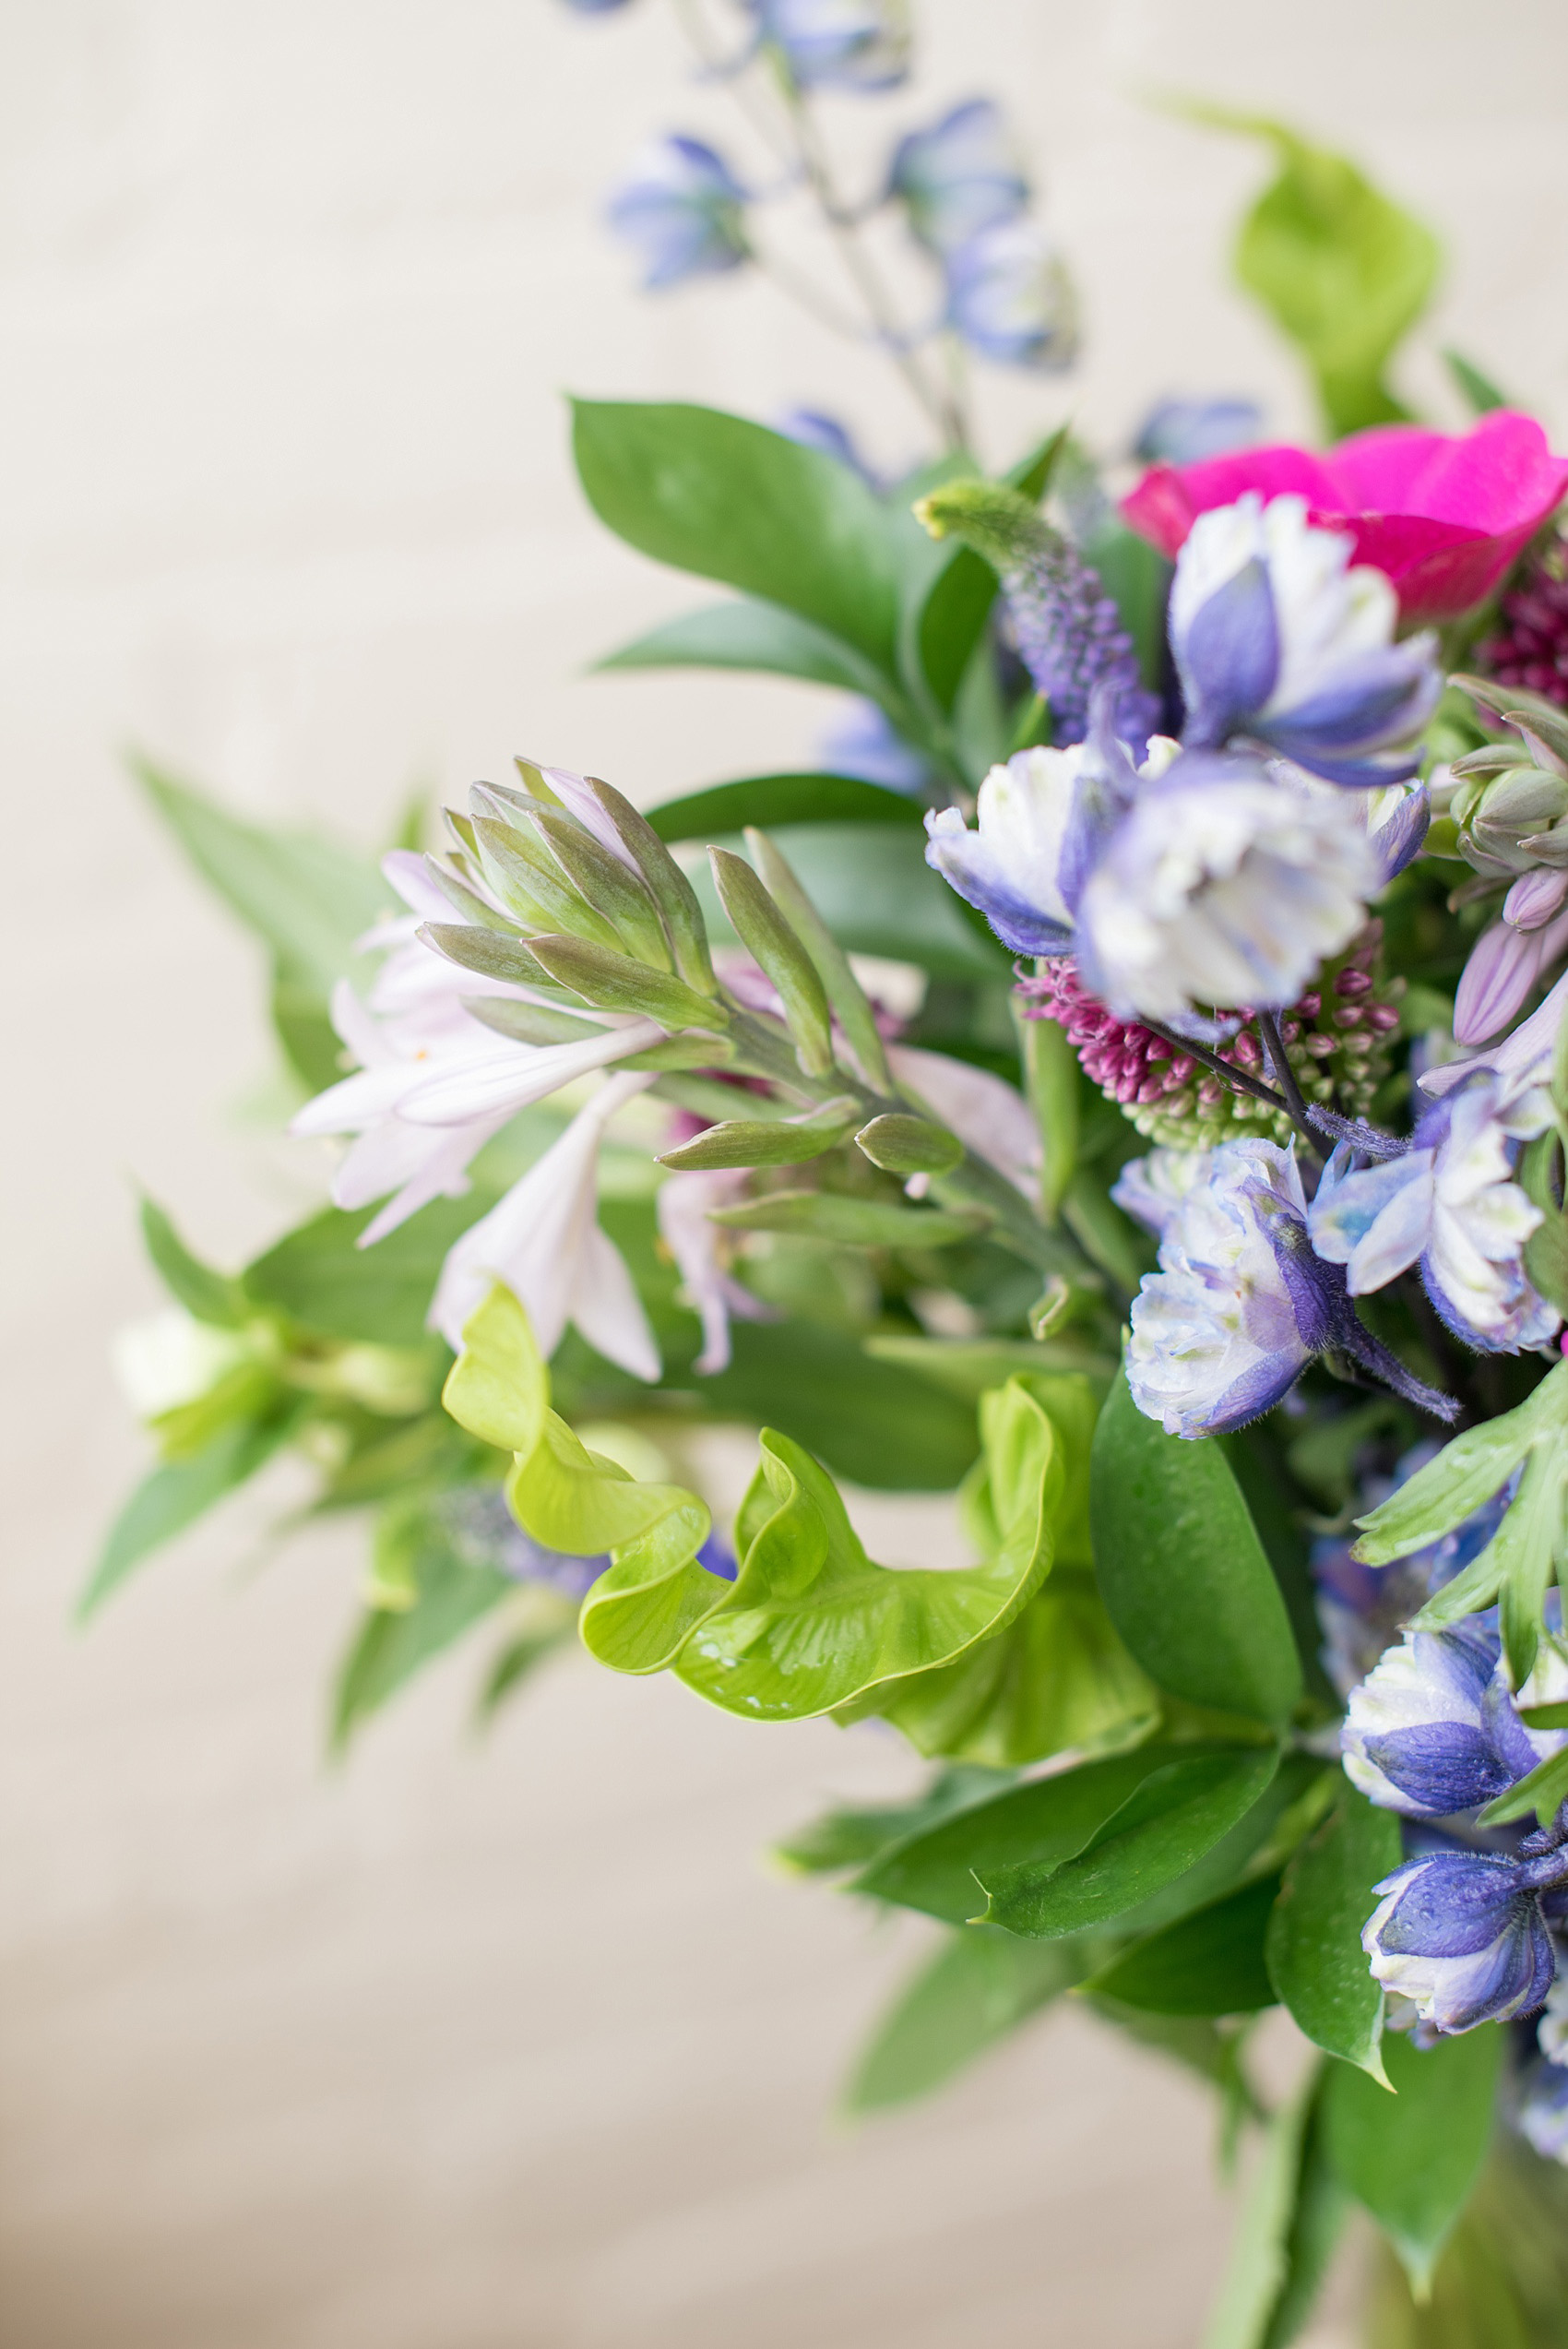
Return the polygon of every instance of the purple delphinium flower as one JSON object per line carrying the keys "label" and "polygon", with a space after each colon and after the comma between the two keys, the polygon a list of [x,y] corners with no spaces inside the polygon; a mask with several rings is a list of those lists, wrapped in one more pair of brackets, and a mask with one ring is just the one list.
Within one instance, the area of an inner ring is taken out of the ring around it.
{"label": "purple delphinium flower", "polygon": [[1041,230],[1027,220],[1011,220],[980,233],[946,255],[948,323],[979,355],[999,364],[1053,373],[1069,366],[1077,353],[1077,314],[1071,281],[1059,254]]}
{"label": "purple delphinium flower", "polygon": [[[573,1601],[580,1601],[612,1563],[609,1554],[578,1555],[555,1550],[529,1535],[512,1517],[500,1485],[472,1485],[450,1487],[436,1503],[444,1529],[456,1553],[470,1568],[494,1570],[519,1583],[544,1586]],[[696,1562],[722,1580],[733,1581],[737,1569],[734,1553],[717,1531],[712,1531],[696,1556]]]}
{"label": "purple delphinium flower", "polygon": [[688,137],[674,135],[661,137],[645,147],[610,198],[606,216],[612,231],[632,247],[640,259],[644,291],[662,291],[695,276],[731,270],[750,258],[742,219],[748,193],[713,148]]}
{"label": "purple delphinium flower", "polygon": [[1180,466],[1204,461],[1255,444],[1261,431],[1262,412],[1255,403],[1237,397],[1202,399],[1166,398],[1150,410],[1136,435],[1133,454],[1145,463],[1161,462]]}
{"label": "purple delphinium flower", "polygon": [[1536,1290],[1525,1271],[1524,1248],[1543,1217],[1513,1177],[1520,1151],[1516,1117],[1509,1112],[1501,1078],[1479,1072],[1424,1111],[1408,1146],[1369,1165],[1348,1142],[1336,1147],[1324,1171],[1308,1219],[1313,1248],[1323,1258],[1344,1266],[1350,1294],[1372,1294],[1419,1262],[1424,1285],[1444,1323],[1477,1351],[1515,1353],[1545,1344],[1559,1326],[1561,1316]]}
{"label": "purple delphinium flower", "polygon": [[888,196],[902,204],[911,233],[938,255],[954,252],[980,234],[1017,217],[1028,203],[1029,190],[998,107],[989,99],[964,101],[929,127],[906,134],[895,150],[889,175]]}
{"label": "purple delphinium flower", "polygon": [[910,36],[908,0],[744,0],[756,23],[758,39],[777,52],[795,83],[803,89],[826,86],[870,92],[892,87],[905,79],[909,66]]}
{"label": "purple delphinium flower", "polygon": [[1381,1897],[1360,1937],[1374,1976],[1390,1992],[1408,2000],[1422,2021],[1443,2033],[1458,2033],[1489,2021],[1506,2021],[1540,2008],[1556,1974],[1556,1953],[1541,1904],[1540,1891],[1562,1883],[1568,1872],[1553,1830],[1524,1839],[1518,1857],[1455,1849],[1437,1850],[1409,1860],[1373,1889]]}
{"label": "purple delphinium flower", "polygon": [[1534,2151],[1542,2157],[1568,2166],[1568,2066],[1543,2057],[1534,2062],[1524,2075],[1514,2116],[1515,2124]]}
{"label": "purple delphinium flower", "polygon": [[934,778],[932,766],[921,752],[897,733],[878,705],[867,699],[853,699],[844,718],[821,740],[820,761],[826,771],[863,780],[909,796],[922,797]]}
{"label": "purple delphinium flower", "polygon": [[1408,1631],[1350,1695],[1341,1746],[1346,1774],[1372,1802],[1411,1817],[1445,1818],[1479,1807],[1507,1791],[1561,1743],[1561,1738],[1526,1732],[1501,1672],[1498,1637],[1476,1626],[1433,1632]]}
{"label": "purple delphinium flower", "polygon": [[1236,504],[1200,515],[1180,553],[1170,597],[1169,635],[1189,715],[1183,739],[1188,748],[1211,749],[1240,739],[1265,745],[1333,783],[1357,788],[1399,781],[1415,773],[1413,740],[1435,704],[1443,685],[1431,632],[1396,643],[1397,607],[1394,590],[1382,573],[1351,564],[1352,540],[1309,525],[1305,500],[1284,495],[1266,503],[1252,492]]}
{"label": "purple delphinium flower", "polygon": [[798,405],[783,411],[777,419],[777,431],[800,444],[832,457],[859,474],[869,486],[880,494],[886,484],[863,456],[848,427],[839,419],[827,412]]}

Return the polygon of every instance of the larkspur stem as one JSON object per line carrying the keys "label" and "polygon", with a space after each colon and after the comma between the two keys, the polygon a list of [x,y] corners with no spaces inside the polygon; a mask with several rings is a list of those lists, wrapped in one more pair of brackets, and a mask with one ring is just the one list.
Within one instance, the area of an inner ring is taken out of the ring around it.
{"label": "larkspur stem", "polygon": [[1306,1103],[1296,1079],[1280,1032],[1277,1015],[1269,1011],[1259,1011],[1256,1016],[1256,1025],[1284,1099],[1284,1105],[1315,1159],[1321,1160],[1323,1153],[1320,1140],[1311,1123]]}
{"label": "larkspur stem", "polygon": [[1178,1054],[1196,1060],[1234,1088],[1264,1102],[1277,1111],[1289,1115],[1289,1105],[1284,1096],[1248,1072],[1222,1060],[1215,1053],[1149,1019],[1140,1016],[1139,1024],[1169,1043]]}

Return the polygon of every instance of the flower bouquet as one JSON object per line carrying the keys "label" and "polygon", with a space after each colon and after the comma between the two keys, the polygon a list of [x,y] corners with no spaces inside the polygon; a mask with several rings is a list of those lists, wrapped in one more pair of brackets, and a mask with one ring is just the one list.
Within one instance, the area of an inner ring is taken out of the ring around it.
{"label": "flower bouquet", "polygon": [[[370,1512],[363,1617],[334,1698],[339,1744],[437,1653],[486,1628],[485,1711],[571,1637],[612,1671],[669,1674],[742,1718],[877,1723],[912,1753],[907,1800],[819,1818],[780,1847],[794,1868],[935,1921],[935,1949],[863,2057],[849,2101],[864,2111],[921,2093],[1063,1995],[1213,2082],[1225,2143],[1258,2140],[1211,2343],[1272,2349],[1300,2331],[1348,2215],[1364,2212],[1387,2248],[1370,2320],[1384,2343],[1568,2342],[1568,1660],[1559,1593],[1568,1484],[1568,586],[1555,522],[1568,466],[1467,361],[1450,362],[1478,420],[1454,438],[1407,419],[1384,373],[1433,282],[1432,240],[1348,164],[1275,125],[1225,118],[1276,157],[1237,259],[1313,368],[1329,445],[1260,447],[1246,402],[1166,402],[1127,464],[1063,424],[996,473],[976,460],[967,357],[1051,371],[1072,361],[1073,292],[995,107],[976,99],[904,134],[869,196],[845,197],[822,137],[821,89],[892,90],[909,72],[908,27],[888,0],[752,0],[730,26],[691,18],[705,76],[751,110],[772,185],[684,136],[648,151],[610,206],[650,286],[757,267],[884,351],[935,444],[917,469],[879,479],[833,419],[797,412],[781,430],[695,406],[578,403],[574,450],[588,503],[633,547],[733,590],[612,655],[611,665],[766,671],[855,698],[818,769],[727,781],[643,811],[612,783],[529,757],[375,863],[328,841],[259,831],[151,769],[147,787],[197,867],[268,946],[297,1133],[338,1146],[330,1203],[236,1274],[199,1263],[151,1202],[143,1225],[173,1306],[122,1347],[161,1459],[111,1530],[86,1604],[287,1447],[312,1464],[318,1509]],[[894,1571],[866,1556],[839,1485],[956,1494],[972,1563]],[[732,1523],[717,1524],[689,1461],[692,1430],[719,1422],[755,1430],[756,1472]],[[777,258],[767,208],[805,208],[840,272],[825,281]],[[1265,2098],[1249,2052],[1264,2014],[1294,2023],[1291,2085]]]}

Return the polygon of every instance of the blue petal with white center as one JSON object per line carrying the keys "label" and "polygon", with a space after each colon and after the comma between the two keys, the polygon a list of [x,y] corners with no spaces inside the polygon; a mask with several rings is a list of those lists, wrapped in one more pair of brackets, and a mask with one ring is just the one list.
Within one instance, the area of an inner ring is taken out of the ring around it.
{"label": "blue petal with white center", "polygon": [[719,154],[705,143],[684,136],[669,136],[646,146],[609,200],[606,215],[610,229],[638,255],[644,291],[663,291],[695,276],[729,271],[750,258],[742,221],[748,193]]}
{"label": "blue petal with white center", "polygon": [[1423,2022],[1444,2033],[1462,2033],[1489,2021],[1504,2021],[1533,2011],[1545,2000],[1557,1967],[1554,1950],[1537,1893],[1520,1864],[1505,1856],[1454,1849],[1438,1851],[1412,1859],[1373,1889],[1382,1896],[1361,1936],[1373,1975],[1391,1993],[1409,2001]]}
{"label": "blue petal with white center", "polygon": [[1508,1790],[1562,1741],[1554,1737],[1533,1738],[1522,1723],[1499,1670],[1499,1645],[1495,1635],[1469,1628],[1438,1632],[1408,1631],[1351,1694],[1343,1735],[1343,1764],[1351,1780],[1372,1802],[1412,1817],[1444,1818],[1479,1807]]}
{"label": "blue petal with white center", "polygon": [[905,135],[895,151],[889,175],[888,195],[903,206],[910,229],[921,242],[940,255],[956,250],[974,237],[1017,217],[1028,203],[1029,189],[998,107],[987,98],[963,102],[929,127]]}

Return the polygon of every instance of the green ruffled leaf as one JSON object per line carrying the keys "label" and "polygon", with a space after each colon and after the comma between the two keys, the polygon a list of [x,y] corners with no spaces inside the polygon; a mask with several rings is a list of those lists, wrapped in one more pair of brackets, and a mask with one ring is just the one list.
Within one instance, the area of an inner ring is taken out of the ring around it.
{"label": "green ruffled leaf", "polygon": [[1244,1818],[1266,1789],[1278,1766],[1278,1754],[1270,1748],[1253,1751],[1193,1752],[1171,1761],[1144,1780],[1078,1855],[1054,1866],[1033,1862],[978,1873],[987,1898],[984,1920],[1029,1938],[1052,1938],[1105,1923],[1133,1909],[1183,1875]]}
{"label": "green ruffled leaf", "polygon": [[1300,1661],[1283,1599],[1236,1481],[1218,1442],[1172,1437],[1137,1410],[1123,1377],[1118,1380],[1098,1424],[1092,1460],[1092,1507],[1096,1568],[1110,1615],[1132,1652],[1160,1687],[1189,1701],[1278,1725],[1287,1721],[1303,1688]]}
{"label": "green ruffled leaf", "polygon": [[1504,2037],[1500,2027],[1487,2024],[1459,2035],[1441,2038],[1429,2049],[1417,2049],[1408,2037],[1392,2033],[1384,2045],[1392,2097],[1363,2071],[1343,2065],[1331,2068],[1324,2088],[1324,2128],[1327,2156],[1341,2184],[1377,2221],[1399,2255],[1419,2299],[1426,2298],[1437,2260],[1476,2183],[1491,2133]]}
{"label": "green ruffled leaf", "polygon": [[1345,158],[1311,145],[1285,125],[1213,106],[1187,109],[1200,121],[1266,140],[1273,148],[1280,171],[1241,225],[1234,259],[1238,276],[1303,354],[1313,375],[1330,437],[1408,417],[1410,412],[1386,385],[1384,369],[1401,340],[1427,308],[1437,280],[1442,248],[1431,232],[1384,194]]}
{"label": "green ruffled leaf", "polygon": [[1372,1888],[1398,1865],[1402,1848],[1398,1817],[1374,1806],[1346,1782],[1334,1811],[1299,1850],[1288,1867],[1268,1933],[1267,1963],[1274,1985],[1305,2035],[1325,2052],[1383,2081],[1384,1996],[1369,1967],[1360,1935],[1376,1902]]}
{"label": "green ruffled leaf", "polygon": [[967,1569],[889,1571],[869,1561],[829,1477],[800,1446],[767,1429],[761,1436],[762,1461],[735,1525],[742,1559],[735,1584],[680,1656],[679,1675],[710,1701],[753,1718],[793,1720],[847,1706],[880,1684],[947,1664],[1004,1630],[1037,1591],[1051,1565],[1044,1491],[1054,1454],[1050,1424],[1039,1413],[1032,1428],[1034,1479],[992,1563]]}
{"label": "green ruffled leaf", "polygon": [[1215,2016],[1251,2012],[1274,2004],[1276,1997],[1265,1961],[1265,1938],[1278,1887],[1278,1878],[1262,1876],[1134,1944],[1092,1977],[1090,1987],[1126,2005],[1169,2014]]}
{"label": "green ruffled leaf", "polygon": [[947,1938],[935,1956],[921,1966],[895,1999],[857,2063],[842,2099],[846,2112],[856,2116],[888,2109],[931,2093],[1083,1978],[1086,1955],[1075,1943],[1031,1944],[970,1926]]}
{"label": "green ruffled leaf", "polygon": [[574,449],[583,488],[599,517],[628,543],[662,563],[716,579],[795,613],[849,644],[891,675],[895,671],[898,606],[897,569],[887,512],[857,472],[831,457],[741,418],[695,405],[574,401]]}

